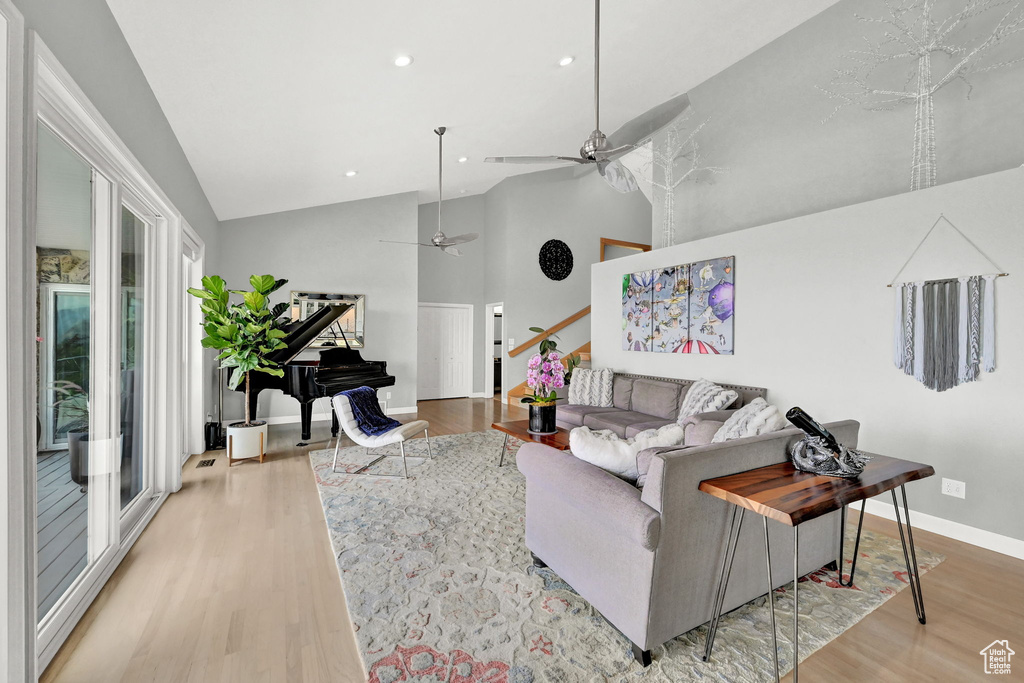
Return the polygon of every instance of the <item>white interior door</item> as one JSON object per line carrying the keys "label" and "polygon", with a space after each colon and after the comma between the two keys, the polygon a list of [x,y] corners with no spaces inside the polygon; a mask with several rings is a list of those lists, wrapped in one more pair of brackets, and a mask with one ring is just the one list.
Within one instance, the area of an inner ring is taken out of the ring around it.
{"label": "white interior door", "polygon": [[471,305],[448,304],[420,304],[418,320],[418,399],[423,400],[469,396],[472,392],[472,325],[473,311]]}

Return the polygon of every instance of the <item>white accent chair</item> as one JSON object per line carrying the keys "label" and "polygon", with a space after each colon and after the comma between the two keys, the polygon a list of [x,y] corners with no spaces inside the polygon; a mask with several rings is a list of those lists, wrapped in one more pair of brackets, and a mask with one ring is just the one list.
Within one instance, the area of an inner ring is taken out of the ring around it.
{"label": "white accent chair", "polygon": [[[402,457],[404,478],[408,478],[408,472],[404,442],[417,435],[422,431],[426,439],[428,455],[432,460],[432,452],[428,435],[429,423],[423,420],[418,420],[403,424],[386,433],[374,436],[366,435],[359,429],[354,416],[349,398],[340,394],[332,397],[332,406],[346,435],[357,445],[365,447],[368,455],[371,449],[398,443],[400,447],[400,455],[381,455],[366,465],[349,474],[364,476],[396,476],[371,473],[364,471],[388,457]],[[341,440],[339,436],[335,449],[332,471],[336,469]]]}

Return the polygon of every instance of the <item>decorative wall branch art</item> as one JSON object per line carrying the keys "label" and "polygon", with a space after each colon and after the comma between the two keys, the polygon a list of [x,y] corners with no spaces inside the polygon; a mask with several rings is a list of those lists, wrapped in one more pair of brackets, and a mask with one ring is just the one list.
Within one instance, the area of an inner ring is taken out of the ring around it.
{"label": "decorative wall branch art", "polygon": [[941,392],[962,384],[980,379],[982,370],[992,373],[995,369],[995,279],[1007,273],[995,273],[948,279],[895,283],[897,279],[939,224],[944,221],[999,271],[994,262],[944,216],[940,216],[918,245],[889,285],[895,291],[895,307],[893,349],[895,366],[933,390]]}
{"label": "decorative wall branch art", "polygon": [[733,354],[734,286],[734,257],[726,257],[624,275],[622,286],[622,321],[623,349],[633,351],[651,351],[659,353]]}
{"label": "decorative wall branch art", "polygon": [[[1001,55],[994,48],[1003,44],[1007,38],[1024,30],[1024,12],[1020,4],[1006,0],[966,0],[963,9],[944,18],[936,17],[935,0],[883,0],[887,16],[876,18],[854,15],[857,20],[878,28],[878,34],[865,37],[865,48],[848,53],[849,66],[836,69],[828,87],[818,87],[839,105],[823,122],[827,122],[848,105],[859,104],[872,111],[891,110],[902,104],[915,104],[914,142],[911,175],[911,191],[934,186],[936,181],[934,94],[957,79],[968,85],[968,98],[972,87],[971,78],[977,74],[1010,66],[1024,61],[1024,57]],[[989,32],[978,35],[974,26],[985,19],[997,20]]]}
{"label": "decorative wall branch art", "polygon": [[661,242],[656,248],[676,244],[674,222],[675,191],[683,182],[706,180],[714,175],[728,172],[725,168],[707,165],[707,157],[700,144],[700,133],[711,119],[707,119],[692,128],[692,110],[688,109],[646,144],[640,143],[635,151],[621,159],[633,174],[642,188],[652,188],[652,203],[659,199],[662,203],[662,231]]}

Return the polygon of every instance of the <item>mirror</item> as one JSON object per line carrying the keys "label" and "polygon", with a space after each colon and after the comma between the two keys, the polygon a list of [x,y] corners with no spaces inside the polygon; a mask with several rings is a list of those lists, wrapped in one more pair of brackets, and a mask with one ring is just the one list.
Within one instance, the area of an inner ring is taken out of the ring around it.
{"label": "mirror", "polygon": [[319,348],[346,347],[346,341],[349,348],[364,348],[364,323],[365,295],[291,291],[291,318],[293,322],[304,320],[326,306],[342,304],[355,304],[327,329],[311,344],[307,348]]}

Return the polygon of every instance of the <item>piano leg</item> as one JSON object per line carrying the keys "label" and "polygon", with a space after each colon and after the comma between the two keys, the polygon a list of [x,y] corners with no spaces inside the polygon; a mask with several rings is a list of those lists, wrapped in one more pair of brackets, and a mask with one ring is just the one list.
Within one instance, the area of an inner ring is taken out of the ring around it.
{"label": "piano leg", "polygon": [[313,401],[309,401],[300,403],[301,425],[301,441],[296,446],[306,446],[311,439],[311,425]]}
{"label": "piano leg", "polygon": [[332,426],[331,430],[332,438],[337,438],[338,436],[340,427],[337,415],[332,406],[331,412],[332,418]]}

